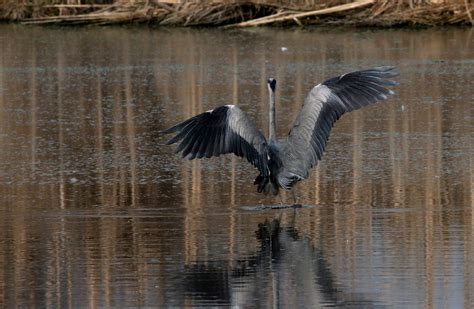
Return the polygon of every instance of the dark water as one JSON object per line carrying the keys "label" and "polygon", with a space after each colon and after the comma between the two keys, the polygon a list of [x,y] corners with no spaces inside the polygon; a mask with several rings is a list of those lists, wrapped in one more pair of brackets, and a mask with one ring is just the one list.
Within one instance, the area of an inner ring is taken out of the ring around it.
{"label": "dark water", "polygon": [[[121,28],[36,28],[1,25],[0,38],[0,307],[119,307],[227,305],[245,307],[333,307],[466,308],[474,306],[474,29],[388,30],[288,30],[262,29],[239,31]],[[173,153],[173,147],[164,147],[159,131],[197,113],[225,104],[239,104],[267,133],[267,77],[278,79],[277,102],[279,136],[285,136],[309,88],[327,78],[349,71],[385,64],[397,65],[400,71],[398,93],[386,102],[344,116],[334,127],[324,160],[311,172],[311,177],[296,188],[301,203],[317,207],[294,210],[249,211],[246,206],[278,203],[278,199],[258,194],[251,183],[258,172],[242,160],[229,156],[199,161],[181,161]]]}

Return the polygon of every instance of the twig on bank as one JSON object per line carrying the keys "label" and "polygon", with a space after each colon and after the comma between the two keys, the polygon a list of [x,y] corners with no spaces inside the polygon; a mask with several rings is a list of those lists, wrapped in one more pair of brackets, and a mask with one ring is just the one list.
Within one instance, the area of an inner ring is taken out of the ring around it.
{"label": "twig on bank", "polygon": [[337,13],[362,7],[374,4],[376,0],[360,0],[355,2],[318,10],[301,13],[288,15],[289,16],[281,16],[283,17],[273,15],[263,20],[255,21],[250,21],[239,23],[232,26],[234,27],[259,26],[262,25],[276,22],[280,22],[298,19],[306,17]]}
{"label": "twig on bank", "polygon": [[468,16],[471,23],[471,26],[474,26],[474,21],[470,11],[469,5],[467,0],[464,0],[464,3],[466,8],[466,12]]}

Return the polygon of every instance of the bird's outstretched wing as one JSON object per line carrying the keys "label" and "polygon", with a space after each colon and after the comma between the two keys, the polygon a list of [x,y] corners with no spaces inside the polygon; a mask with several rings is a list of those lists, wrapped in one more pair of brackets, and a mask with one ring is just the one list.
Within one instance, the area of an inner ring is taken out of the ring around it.
{"label": "bird's outstretched wing", "polygon": [[306,98],[300,114],[295,121],[287,139],[283,144],[281,154],[282,166],[279,173],[278,180],[281,186],[288,189],[297,181],[307,178],[310,170],[322,157],[333,125],[343,114],[387,98],[387,96],[394,93],[385,87],[398,84],[388,78],[399,75],[394,67],[377,67],[372,69],[353,72],[329,79],[313,88]]}
{"label": "bird's outstretched wing", "polygon": [[269,175],[267,161],[267,142],[263,135],[241,109],[234,105],[225,105],[209,111],[202,113],[180,123],[162,132],[165,133],[178,133],[165,144],[169,145],[179,142],[176,153],[182,152],[182,157],[190,159],[217,156],[228,153],[233,153],[240,157],[244,157],[259,170],[261,174],[266,176]]}

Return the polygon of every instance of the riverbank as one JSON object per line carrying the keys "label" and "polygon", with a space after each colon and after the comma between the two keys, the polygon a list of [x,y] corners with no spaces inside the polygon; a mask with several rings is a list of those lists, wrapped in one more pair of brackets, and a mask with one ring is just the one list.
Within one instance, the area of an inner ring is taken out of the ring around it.
{"label": "riverbank", "polygon": [[412,25],[434,26],[447,25],[461,25],[474,26],[474,4],[472,0],[407,0],[391,1],[387,0],[327,1],[244,1],[219,1],[207,2],[170,0],[168,1],[104,0],[86,1],[78,1],[64,0],[62,4],[57,4],[58,1],[46,0],[32,0],[20,2],[9,0],[0,0],[0,20],[26,24],[49,25],[74,25],[144,24],[164,26],[204,26],[247,27],[267,25],[296,25],[300,26],[313,25],[395,26]]}

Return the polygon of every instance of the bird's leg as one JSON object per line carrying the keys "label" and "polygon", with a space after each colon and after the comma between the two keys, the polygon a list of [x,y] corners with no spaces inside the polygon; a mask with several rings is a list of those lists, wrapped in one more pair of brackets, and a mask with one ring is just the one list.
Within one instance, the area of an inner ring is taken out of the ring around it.
{"label": "bird's leg", "polygon": [[294,201],[293,207],[298,207],[298,208],[302,206],[302,205],[297,203],[297,199],[295,190],[292,190],[293,201]]}
{"label": "bird's leg", "polygon": [[284,205],[283,200],[280,193],[278,191],[278,196],[280,200],[280,206],[283,206]]}

